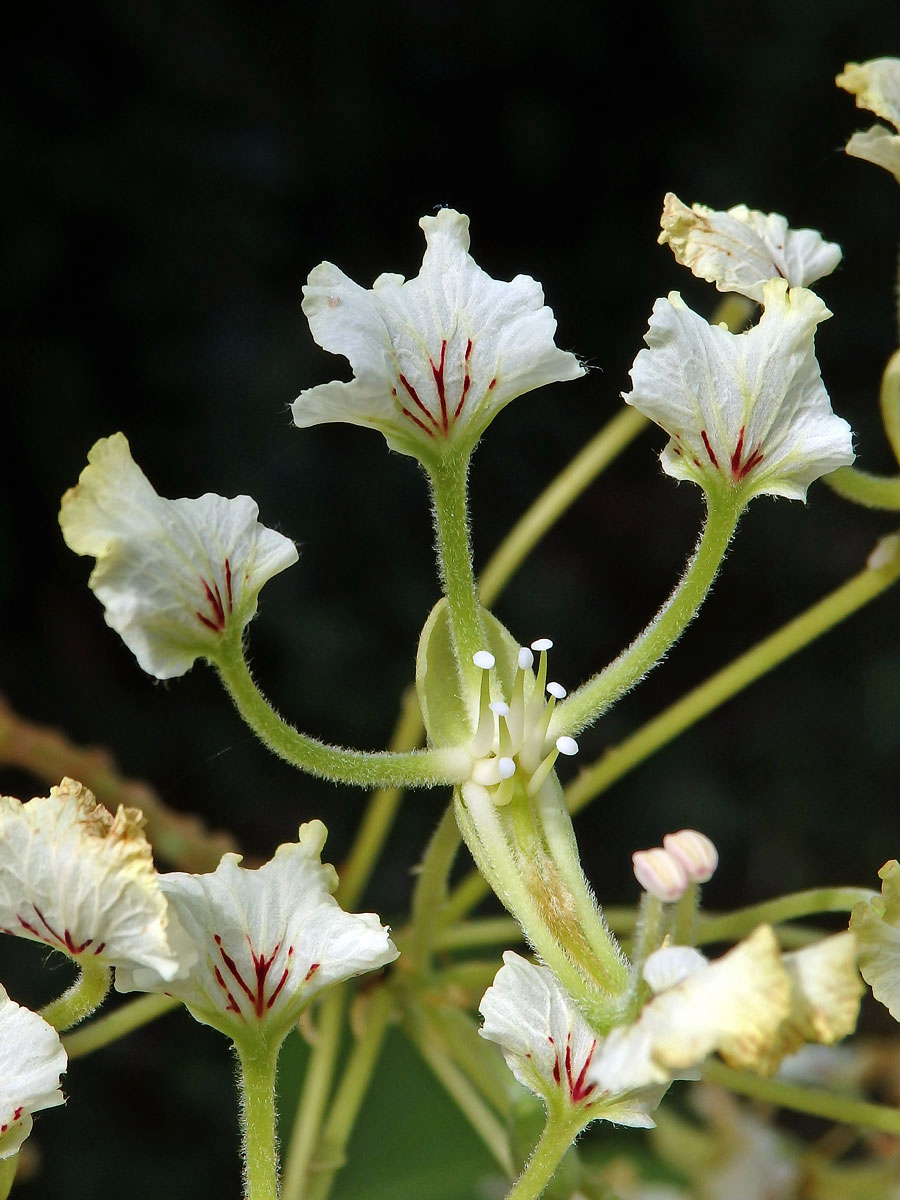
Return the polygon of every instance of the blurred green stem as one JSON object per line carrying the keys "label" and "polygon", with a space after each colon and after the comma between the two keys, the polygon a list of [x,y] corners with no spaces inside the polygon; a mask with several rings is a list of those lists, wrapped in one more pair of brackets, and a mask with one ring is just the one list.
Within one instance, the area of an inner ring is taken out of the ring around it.
{"label": "blurred green stem", "polygon": [[95,1010],[102,1002],[108,993],[112,980],[112,973],[110,968],[93,963],[78,961],[79,976],[67,991],[40,1011],[40,1015],[57,1030],[61,1032],[77,1024]]}
{"label": "blurred green stem", "polygon": [[241,1093],[240,1113],[243,1135],[245,1200],[278,1200],[278,1159],[276,1133],[275,1089],[277,1063],[280,1046],[261,1038],[253,1044],[234,1045],[239,1063],[239,1082]]}
{"label": "blurred green stem", "polygon": [[167,995],[147,994],[132,1000],[113,1011],[92,1021],[85,1027],[63,1038],[63,1044],[70,1060],[87,1055],[112,1043],[136,1029],[154,1020],[179,1006],[179,1001]]}

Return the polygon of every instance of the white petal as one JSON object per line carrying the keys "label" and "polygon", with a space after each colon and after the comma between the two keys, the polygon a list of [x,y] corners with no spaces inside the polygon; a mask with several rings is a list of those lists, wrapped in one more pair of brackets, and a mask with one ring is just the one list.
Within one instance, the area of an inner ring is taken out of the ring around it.
{"label": "white petal", "polygon": [[833,414],[814,354],[815,326],[831,314],[820,299],[804,288],[788,289],[786,282],[778,279],[763,286],[764,310],[757,326],[736,336],[722,327],[712,327],[686,305],[676,291],[655,304],[646,339],[647,347],[638,354],[631,372],[633,391],[622,398],[659,424],[672,436],[660,459],[665,471],[674,477],[694,480],[708,491],[726,488],[741,489],[747,499],[761,493],[804,499],[808,485],[819,476],[853,461],[852,436],[848,423]]}
{"label": "white petal", "polygon": [[847,62],[843,72],[835,78],[837,85],[855,96],[857,106],[873,112],[882,119],[891,123],[900,133],[900,59],[886,57],[870,60],[861,64]]}
{"label": "white petal", "polygon": [[66,1070],[67,1057],[56,1031],[38,1015],[12,1001],[0,984],[0,1159],[9,1157],[17,1152],[32,1126],[31,1113],[37,1110],[62,1104],[64,1100],[60,1087],[60,1074]]}
{"label": "white petal", "polygon": [[238,854],[226,854],[214,872],[202,875],[172,873],[161,876],[162,888],[187,935],[186,944],[198,961],[171,984],[150,971],[117,972],[116,987],[121,991],[165,992],[182,1001],[199,1022],[211,1025],[237,1040],[263,1026],[285,1034],[312,998],[328,985],[392,962],[398,952],[375,914],[347,914],[330,895],[338,883],[334,868],[319,861],[326,834],[324,824],[315,820],[300,827],[298,842],[280,845],[272,859],[256,870],[242,868]]}
{"label": "white petal", "polygon": [[851,915],[850,928],[856,938],[860,971],[878,1001],[887,1007],[894,1019],[900,1021],[900,863],[895,859],[884,864],[879,873],[882,883],[882,895],[855,905]]}
{"label": "white petal", "polygon": [[835,269],[841,258],[840,245],[826,242],[817,231],[807,229],[791,230],[785,217],[775,213],[768,214],[739,205],[723,213],[696,203],[690,209],[670,192],[665,198],[659,243],[669,243],[676,259],[699,277],[714,283],[720,292],[737,292],[762,304],[764,284],[774,278],[784,278],[791,287],[806,287]]}
{"label": "white petal", "polygon": [[553,1106],[561,1101],[569,1107],[618,1124],[650,1128],[654,1124],[649,1114],[657,1105],[665,1089],[656,1087],[635,1092],[621,1088],[622,1094],[610,1092],[591,1066],[602,1050],[603,1040],[590,1026],[548,968],[532,964],[509,950],[503,956],[504,964],[479,1004],[484,1020],[480,1035],[500,1045],[508,1066],[519,1082]]}
{"label": "white petal", "polygon": [[162,680],[183,674],[199,656],[215,657],[223,632],[237,622],[242,629],[256,612],[259,591],[266,581],[298,560],[296,548],[288,538],[259,524],[256,502],[243,495],[230,500],[210,493],[196,499],[167,500],[158,495],[132,458],[126,437],[120,433],[96,442],[78,484],[63,496],[60,519],[63,535],[71,550],[98,559],[89,584],[105,608],[106,622],[122,636],[144,670]]}
{"label": "white petal", "polygon": [[179,968],[168,938],[173,925],[152,860],[151,848],[143,832],[143,815],[137,810],[120,807],[114,817],[96,801],[92,793],[74,781],[66,780],[49,795],[23,803],[12,797],[0,797],[0,926],[4,931],[44,943],[71,956],[107,965],[146,966],[170,981]]}
{"label": "white petal", "polygon": [[900,135],[890,133],[885,127],[876,125],[863,132],[854,133],[848,141],[845,150],[848,155],[870,162],[887,170],[900,182]]}
{"label": "white petal", "polygon": [[757,1066],[763,1059],[790,1007],[790,980],[781,964],[777,942],[770,927],[763,926],[725,955],[647,1002],[634,1025],[613,1030],[600,1056],[588,1074],[602,1076],[610,1087],[621,1090],[665,1083],[701,1063],[714,1049],[733,1066]]}
{"label": "white petal", "polygon": [[393,449],[420,457],[433,457],[450,441],[472,447],[495,414],[512,399],[548,382],[577,378],[584,373],[574,356],[554,346],[556,324],[538,283],[526,276],[517,276],[509,283],[494,281],[469,256],[468,218],[448,208],[420,221],[428,243],[419,276],[409,281],[391,273],[380,276],[371,290],[365,290],[328,262],[311,271],[302,306],[314,338],[326,350],[347,357],[356,375],[352,382],[324,384],[304,391],[293,404],[294,423],[302,427],[329,421],[345,421],[380,429]]}

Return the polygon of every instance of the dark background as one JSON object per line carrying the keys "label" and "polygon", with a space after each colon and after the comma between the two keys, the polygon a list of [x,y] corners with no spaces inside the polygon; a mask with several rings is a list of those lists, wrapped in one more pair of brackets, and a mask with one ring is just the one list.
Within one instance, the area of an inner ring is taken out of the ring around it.
{"label": "dark background", "polygon": [[[392,729],[399,690],[411,679],[417,634],[437,594],[425,484],[414,461],[388,452],[379,434],[342,426],[296,431],[286,406],[302,388],[348,374],[346,364],[316,348],[300,312],[300,288],[312,266],[327,257],[364,285],[384,270],[416,275],[423,245],[417,218],[446,203],[471,214],[474,258],[497,279],[528,272],[541,281],[559,322],[558,342],[594,367],[586,379],[519,398],[492,426],[472,465],[472,504],[477,561],[482,565],[514,519],[618,406],[655,297],[675,287],[705,312],[716,298],[655,244],[662,196],[779,211],[843,244],[844,264],[818,287],[836,316],[819,330],[819,357],[835,409],[853,423],[862,467],[892,470],[875,403],[880,371],[898,341],[894,291],[900,193],[888,173],[840,153],[848,134],[871,123],[832,82],[844,62],[900,52],[900,21],[893,0],[757,4],[737,17],[694,0],[664,9],[584,3],[487,3],[131,4],[110,0],[85,6],[29,6],[6,32],[0,118],[5,214],[2,239],[5,504],[0,517],[1,688],[21,713],[113,750],[126,773],[151,780],[167,801],[232,831],[249,854],[266,855],[313,815],[326,820],[334,862],[346,852],[365,799],[291,773],[250,739],[206,669],[164,686],[142,674],[85,586],[90,564],[65,550],[56,523],[59,495],[76,481],[93,441],[120,428],[161,495],[253,494],[264,521],[298,540],[301,563],[266,587],[250,641],[261,684],[279,708],[309,733],[346,744],[381,748]],[[705,829],[723,853],[711,904],[747,903],[788,889],[832,882],[871,884],[882,861],[898,853],[900,642],[897,595],[890,593],[620,782],[577,822],[586,869],[604,903],[631,903],[630,852],[685,824]],[[501,599],[496,612],[522,640],[554,635],[553,675],[571,687],[610,659],[640,630],[672,587],[694,543],[702,512],[699,490],[663,477],[654,457],[665,440],[655,431],[642,437],[563,519]],[[67,1195],[97,1195],[134,1170],[135,1195],[236,1195],[227,1058],[218,1037],[171,1016],[156,1029],[69,1072],[70,1106],[39,1118],[45,1176],[22,1197],[60,1196],[88,1112],[131,1165],[107,1149]],[[860,569],[875,540],[898,520],[854,508],[815,484],[807,506],[763,498],[753,503],[707,609],[663,667],[581,741],[585,764],[722,664]],[[389,919],[405,912],[413,866],[445,798],[422,793],[410,799],[365,902]],[[159,1037],[176,1063],[212,1062],[218,1084],[198,1070],[159,1077]],[[120,1103],[123,1070],[145,1100],[140,1119]],[[31,782],[7,771],[3,788],[24,795]],[[217,1138],[222,1151],[211,1165],[193,1165]],[[395,1193],[425,1195],[421,1181]]]}

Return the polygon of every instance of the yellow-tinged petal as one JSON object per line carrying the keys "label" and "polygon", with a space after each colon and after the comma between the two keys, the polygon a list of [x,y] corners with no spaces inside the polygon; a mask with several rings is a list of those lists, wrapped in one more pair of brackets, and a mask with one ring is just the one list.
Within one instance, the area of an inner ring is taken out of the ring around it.
{"label": "yellow-tinged petal", "polygon": [[878,873],[882,881],[882,895],[858,903],[852,910],[850,928],[856,938],[860,973],[871,988],[875,998],[887,1007],[894,1019],[900,1021],[900,863],[896,860],[889,860]]}
{"label": "yellow-tinged petal", "polygon": [[841,246],[825,241],[815,229],[790,229],[786,218],[776,213],[765,213],[740,205],[721,212],[695,202],[690,208],[671,192],[665,196],[659,244],[669,244],[677,261],[690,269],[694,275],[713,283],[720,292],[737,292],[762,304],[764,284],[775,278],[785,279],[791,287],[807,287],[836,268],[841,258]]}
{"label": "yellow-tinged petal", "polygon": [[47,944],[74,958],[111,966],[146,966],[170,981],[179,969],[170,941],[173,925],[143,829],[143,817],[139,810],[120,807],[114,817],[79,783],[66,778],[46,796],[24,803],[12,797],[0,797],[0,927],[3,931]]}
{"label": "yellow-tinged petal", "polygon": [[855,96],[857,106],[873,112],[883,120],[889,122],[896,132],[877,125],[852,135],[845,148],[847,154],[873,163],[889,170],[900,183],[900,59],[884,57],[861,63],[847,63],[843,72],[836,77],[837,85]]}
{"label": "yellow-tinged petal", "polygon": [[126,437],[120,433],[100,440],[92,447],[78,484],[63,495],[59,520],[65,541],[76,553],[97,558],[88,584],[104,606],[107,623],[118,632],[145,671],[161,679],[183,675],[198,657],[215,658],[226,630],[243,629],[256,612],[259,592],[266,581],[298,560],[296,548],[291,540],[259,523],[256,503],[246,495],[228,499],[213,494],[173,500],[160,497],[132,458]]}

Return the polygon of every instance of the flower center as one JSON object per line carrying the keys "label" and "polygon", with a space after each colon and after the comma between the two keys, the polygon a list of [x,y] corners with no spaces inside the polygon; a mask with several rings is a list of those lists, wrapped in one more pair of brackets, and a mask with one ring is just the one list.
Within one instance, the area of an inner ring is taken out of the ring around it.
{"label": "flower center", "polygon": [[[557,701],[565,697],[566,689],[556,682],[547,683],[547,652],[553,645],[551,639],[540,639],[518,651],[517,670],[509,700],[490,700],[490,672],[495,664],[495,657],[485,649],[473,656],[474,665],[482,670],[478,724],[469,748],[474,758],[471,779],[491,790],[495,804],[504,805],[511,801],[518,786],[523,787],[529,797],[536,794],[552,769],[559,754],[574,755],[579,748],[572,737],[562,736],[553,741],[548,736],[550,721]],[[536,652],[540,655],[536,675],[531,675]]]}
{"label": "flower center", "polygon": [[[414,384],[402,371],[397,371],[398,386],[392,389],[392,394],[402,414],[429,437],[449,437],[453,427],[463,414],[472,383],[470,369],[473,341],[468,337],[460,366],[452,371],[447,357],[448,343],[446,337],[441,343],[437,362],[429,355],[430,379],[427,372]],[[496,384],[496,378],[492,378],[488,386],[489,392]]]}

